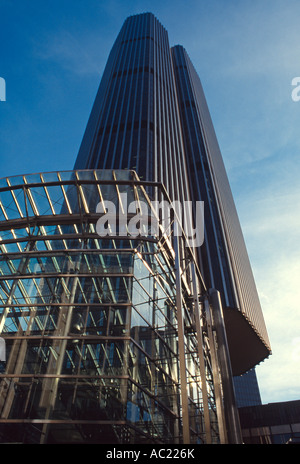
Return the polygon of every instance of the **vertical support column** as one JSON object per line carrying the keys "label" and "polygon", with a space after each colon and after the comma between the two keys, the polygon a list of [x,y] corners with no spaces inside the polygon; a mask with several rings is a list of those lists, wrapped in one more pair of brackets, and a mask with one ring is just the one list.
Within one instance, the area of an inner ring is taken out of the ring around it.
{"label": "vertical support column", "polygon": [[242,444],[242,437],[238,413],[236,404],[232,373],[226,334],[223,315],[220,293],[214,289],[209,289],[210,300],[212,305],[214,322],[218,344],[218,354],[222,381],[224,400],[224,409],[227,427],[228,440],[230,444]]}
{"label": "vertical support column", "polygon": [[64,292],[61,296],[61,303],[69,302],[69,306],[64,306],[60,308],[60,313],[56,331],[59,337],[62,337],[62,340],[58,339],[54,346],[57,354],[57,359],[53,359],[48,365],[47,373],[54,373],[57,377],[47,379],[47,377],[44,379],[40,401],[40,405],[46,405],[45,418],[44,416],[45,421],[43,425],[40,441],[40,444],[47,444],[47,441],[50,427],[48,421],[55,407],[60,379],[67,350],[67,337],[70,332],[73,311],[76,292],[79,280],[78,275],[79,274],[82,256],[79,250],[79,258],[71,278],[70,274],[66,281],[66,288],[71,281],[71,287],[69,295]]}
{"label": "vertical support column", "polygon": [[[22,340],[14,339],[9,357],[7,360],[5,372],[7,375],[3,382],[0,382],[0,404],[1,418],[8,418],[15,398],[16,391],[14,383],[18,381],[18,377],[10,377],[10,374],[20,374],[22,371],[27,348],[26,335]],[[12,284],[6,303],[6,306],[2,314],[0,321],[0,334],[2,333],[13,302],[14,297],[20,283],[19,279],[15,279]],[[25,255],[21,260],[18,270],[18,274],[23,274],[29,260],[29,256],[25,254]],[[32,307],[30,310],[30,319],[26,331],[27,336],[30,331],[35,312]],[[36,242],[35,239],[30,239],[26,247],[25,251],[33,251]],[[16,335],[21,331],[20,323],[18,329],[17,327]]]}
{"label": "vertical support column", "polygon": [[214,336],[213,332],[211,312],[208,299],[206,296],[204,299],[204,306],[206,318],[207,332],[210,344],[210,349],[211,359],[213,374],[213,381],[215,394],[216,408],[218,423],[221,444],[227,444],[226,424],[225,421],[223,401],[221,384],[220,377],[220,372],[217,355]]}
{"label": "vertical support column", "polygon": [[204,409],[204,422],[205,428],[206,444],[211,444],[212,440],[208,398],[207,390],[206,377],[206,372],[204,355],[203,350],[203,340],[201,322],[201,317],[199,309],[199,304],[197,278],[195,270],[195,266],[193,262],[191,263],[192,271],[193,297],[194,303],[194,310],[197,340],[200,375],[202,383],[203,411]]}
{"label": "vertical support column", "polygon": [[180,374],[181,392],[182,412],[183,434],[183,440],[184,444],[190,444],[190,433],[189,418],[188,395],[187,385],[186,368],[185,355],[184,332],[184,320],[182,302],[182,292],[180,263],[180,259],[178,237],[178,224],[175,219],[173,228],[174,234],[175,268],[176,284],[176,305],[177,309],[178,331],[178,338],[179,360]]}

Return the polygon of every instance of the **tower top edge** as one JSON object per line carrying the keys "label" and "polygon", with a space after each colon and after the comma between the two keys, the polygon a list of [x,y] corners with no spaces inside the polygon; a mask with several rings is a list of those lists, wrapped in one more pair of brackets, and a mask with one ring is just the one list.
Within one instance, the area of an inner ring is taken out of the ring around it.
{"label": "tower top edge", "polygon": [[125,19],[125,22],[131,20],[132,20],[136,18],[140,18],[148,16],[152,18],[155,21],[162,27],[165,29],[165,28],[163,25],[154,13],[148,11],[146,12],[138,13],[130,15]]}
{"label": "tower top edge", "polygon": [[186,52],[186,50],[184,46],[180,44],[175,44],[177,45],[174,45],[170,48],[173,49],[181,49],[181,50]]}

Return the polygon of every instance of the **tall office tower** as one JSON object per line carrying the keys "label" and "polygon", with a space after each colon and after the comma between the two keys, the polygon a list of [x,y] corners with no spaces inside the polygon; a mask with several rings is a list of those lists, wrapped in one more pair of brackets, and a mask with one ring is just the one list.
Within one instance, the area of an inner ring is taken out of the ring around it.
{"label": "tall office tower", "polygon": [[[109,57],[73,171],[27,175],[0,180],[0,321],[1,347],[5,343],[6,355],[0,374],[0,441],[30,443],[164,443],[240,443],[241,437],[232,377],[252,368],[270,353],[269,343],[230,189],[199,80],[184,50],[180,46],[170,49],[167,32],[151,13],[128,17],[121,29]],[[200,207],[204,204],[204,225]]]}
{"label": "tall office tower", "polygon": [[252,369],[244,374],[244,375],[234,378],[234,385],[236,396],[236,403],[238,408],[249,406],[255,406],[263,404],[262,403],[258,383],[255,371],[256,370]]}
{"label": "tall office tower", "polygon": [[152,14],[145,14],[128,18],[123,25],[110,54],[91,114],[74,169],[134,169],[142,180],[149,180],[163,183],[171,197],[180,200],[188,200],[190,196],[186,162],[183,155],[184,151],[177,96],[174,78],[174,74],[167,32]]}
{"label": "tall office tower", "polygon": [[188,168],[191,193],[194,201],[202,199],[206,205],[205,223],[206,239],[203,247],[199,248],[201,267],[207,285],[218,289],[221,295],[233,373],[240,376],[269,355],[270,345],[251,268],[233,198],[222,158],[200,80],[185,50],[181,46],[177,46],[172,49],[172,53],[184,141],[185,152]]}
{"label": "tall office tower", "polygon": [[261,308],[233,198],[200,80],[185,50],[180,46],[169,49],[167,33],[151,13],[128,18],[119,34],[110,54],[76,162],[75,168],[113,168],[118,169],[131,168],[136,170],[141,179],[163,182],[172,199],[192,199],[194,203],[201,200],[205,203],[205,241],[203,246],[197,249],[199,264],[207,286],[217,289],[221,295],[233,373],[240,376],[268,356],[270,352],[270,346]]}

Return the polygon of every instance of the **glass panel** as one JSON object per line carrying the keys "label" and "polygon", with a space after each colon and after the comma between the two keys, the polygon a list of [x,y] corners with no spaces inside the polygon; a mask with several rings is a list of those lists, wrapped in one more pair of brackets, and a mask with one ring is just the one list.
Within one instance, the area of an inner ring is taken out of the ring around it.
{"label": "glass panel", "polygon": [[25,175],[24,177],[26,185],[27,184],[32,184],[41,183],[41,177],[39,173],[35,173],[37,174],[33,174]]}
{"label": "glass panel", "polygon": [[[177,325],[175,302],[176,291],[175,278],[168,250],[162,250],[154,243],[144,241],[100,238],[85,211],[77,201],[79,190],[76,185],[64,185],[69,204],[65,202],[62,185],[45,187],[41,181],[39,186],[26,189],[29,216],[33,216],[37,207],[39,224],[31,226],[30,231],[20,222],[20,228],[1,231],[0,280],[0,310],[2,334],[7,337],[7,351],[8,361],[4,369],[8,382],[18,378],[14,389],[6,389],[0,399],[0,409],[6,404],[12,419],[68,419],[68,423],[61,422],[60,427],[46,423],[33,429],[30,423],[26,424],[27,436],[37,443],[43,437],[61,433],[63,438],[69,433],[82,432],[81,425],[76,422],[79,417],[92,422],[86,425],[96,438],[94,419],[106,421],[107,433],[115,434],[117,430],[114,421],[127,419],[126,439],[136,442],[146,435],[153,437],[157,430],[167,440],[173,440],[180,411],[179,405],[180,393],[179,387]],[[188,353],[186,357],[191,414],[194,418],[193,429],[201,432],[201,414],[194,405],[201,400],[196,354],[197,348],[195,336],[185,336]],[[99,188],[105,199],[118,202],[120,193],[128,193],[133,200],[138,190],[126,185],[94,185],[88,183],[79,187],[91,213],[99,199]],[[0,193],[12,218],[20,217],[10,191]],[[14,193],[21,208],[25,212],[25,203],[22,189],[16,189]],[[213,385],[210,377],[208,384],[210,403],[214,411]],[[98,172],[100,177],[112,180],[112,171]],[[57,173],[43,174],[45,180],[58,180]],[[78,175],[82,179],[93,180],[93,171]],[[75,173],[60,173],[64,181],[75,178]],[[131,178],[132,173],[115,173],[118,179]],[[31,175],[27,178],[36,182],[40,175]],[[74,213],[81,213],[81,217],[69,214],[68,205]],[[57,216],[49,219],[52,214],[51,203]],[[120,431],[124,437],[125,425]]]}
{"label": "glass panel", "polygon": [[[0,197],[3,209],[4,209],[4,214],[7,215],[8,219],[13,220],[11,219],[16,219],[20,218],[20,215],[13,196],[11,191],[5,191],[1,192]],[[5,220],[5,216],[4,216],[1,208],[1,215],[0,219],[3,221]]]}
{"label": "glass panel", "polygon": [[24,185],[24,181],[23,176],[13,176],[15,177],[10,177],[8,180],[9,184],[13,186],[20,185]]}

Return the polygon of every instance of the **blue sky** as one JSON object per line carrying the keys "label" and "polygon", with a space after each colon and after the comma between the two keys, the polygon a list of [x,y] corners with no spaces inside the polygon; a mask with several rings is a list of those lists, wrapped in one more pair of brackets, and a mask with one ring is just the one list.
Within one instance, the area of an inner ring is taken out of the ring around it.
{"label": "blue sky", "polygon": [[0,76],[6,80],[6,102],[0,102],[0,177],[34,172],[72,169],[110,49],[126,17],[132,14],[152,11],[169,32],[170,45],[180,44],[185,47],[202,81],[238,210],[264,313],[273,351],[272,356],[258,366],[257,371],[263,403],[300,399],[300,251],[299,247],[300,213],[300,103],[291,99],[291,80],[300,74],[300,2],[296,0],[162,0],[140,1],[100,0],[72,1],[0,0],[1,29],[0,34]]}

